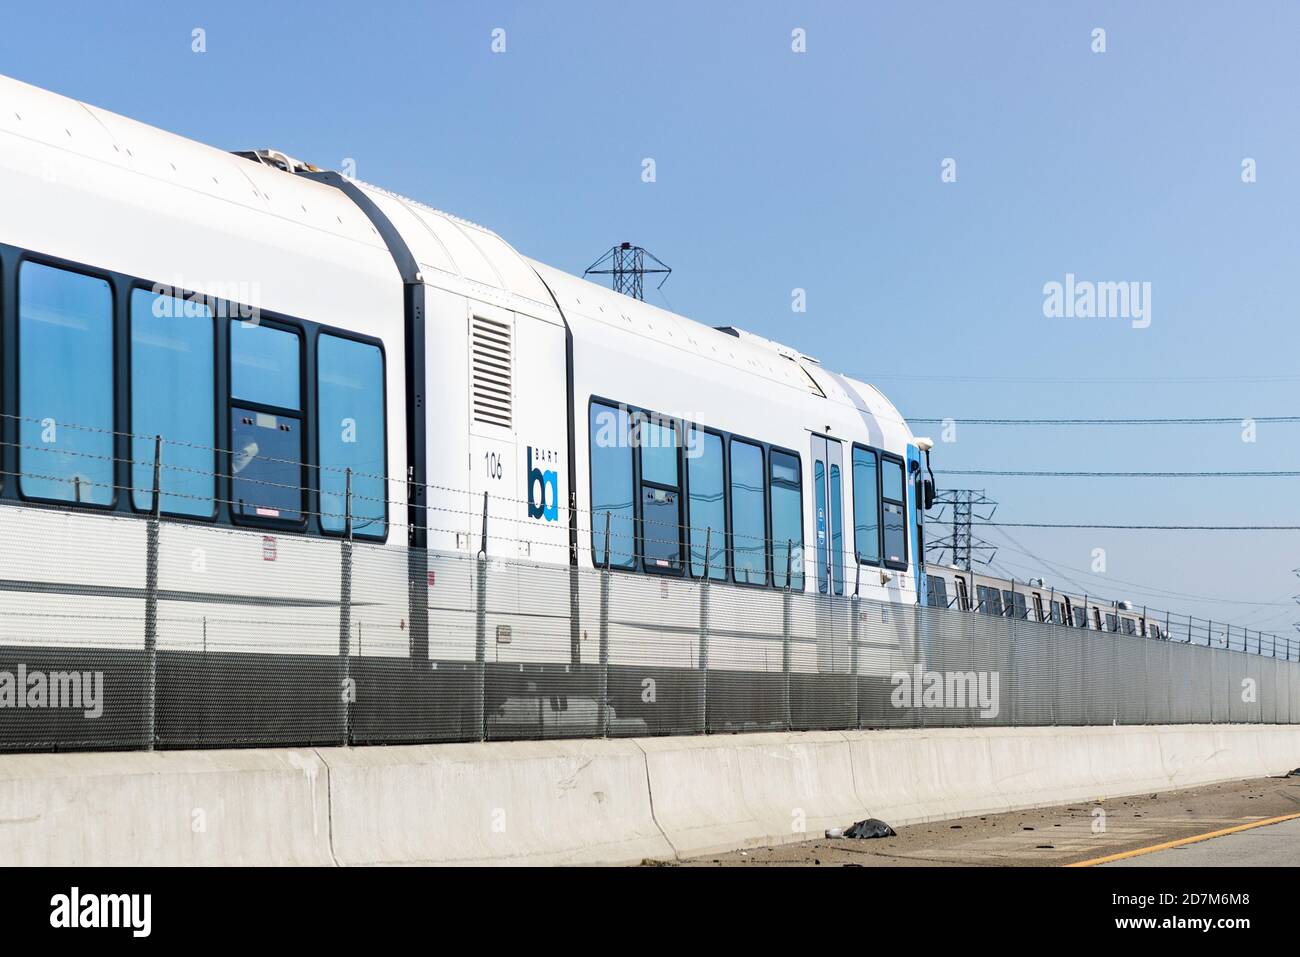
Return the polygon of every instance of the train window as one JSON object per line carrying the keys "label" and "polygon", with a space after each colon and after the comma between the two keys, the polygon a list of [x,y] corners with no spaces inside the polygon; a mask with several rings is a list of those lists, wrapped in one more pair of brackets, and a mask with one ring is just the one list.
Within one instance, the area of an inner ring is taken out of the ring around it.
{"label": "train window", "polygon": [[1047,620],[1045,613],[1044,605],[1042,597],[1039,593],[1035,592],[1033,595],[1033,601],[1035,620],[1039,622],[1046,622]]}
{"label": "train window", "polygon": [[1138,635],[1136,624],[1132,619],[1124,618],[1122,620],[1123,632],[1127,635]]}
{"label": "train window", "polygon": [[193,516],[212,516],[215,493],[216,418],[214,388],[215,326],[211,308],[203,300],[173,297],[140,288],[132,290],[130,302],[131,417],[134,507],[144,510],[152,507],[154,436],[163,437],[159,475],[161,512]]}
{"label": "train window", "polygon": [[[633,479],[630,433],[630,418],[626,410],[592,402],[589,412],[590,441],[591,511],[593,563],[599,566],[604,564],[607,549],[610,567],[628,568],[634,566],[633,543],[634,518]],[[608,524],[608,541],[604,533]]]}
{"label": "train window", "polygon": [[731,440],[730,447],[731,563],[735,581],[743,583],[766,584],[765,548],[766,540],[763,450],[758,446],[739,440]]}
{"label": "train window", "polygon": [[706,544],[709,550],[708,563],[710,579],[726,580],[726,517],[723,453],[723,440],[719,435],[692,428],[689,433],[686,455],[689,491],[689,519],[692,576],[700,577],[704,576]]}
{"label": "train window", "polygon": [[1001,594],[1003,603],[1004,613],[1007,617],[1012,617],[1026,620],[1028,616],[1025,595],[1008,590],[1002,590]]}
{"label": "train window", "polygon": [[27,261],[20,269],[18,331],[21,490],[25,496],[109,506],[114,500],[114,434],[113,296],[107,280]]}
{"label": "train window", "polygon": [[932,607],[948,608],[948,601],[945,579],[939,576],[927,575],[927,604]]}
{"label": "train window", "polygon": [[1075,605],[1072,610],[1075,627],[1082,629],[1087,628],[1086,605]]}
{"label": "train window", "polygon": [[1051,602],[1051,619],[1053,624],[1061,625],[1065,623],[1063,603],[1055,600]]}
{"label": "train window", "polygon": [[1118,619],[1116,615],[1112,613],[1106,613],[1106,630],[1110,632],[1118,632]]}
{"label": "train window", "polygon": [[300,367],[301,342],[297,334],[287,330],[249,321],[238,320],[231,323],[230,333],[231,366],[230,371],[232,396],[249,402],[287,410],[301,410]]}
{"label": "train window", "polygon": [[384,357],[378,346],[322,332],[317,342],[318,422],[321,529],[342,533],[346,527],[347,468],[352,470],[352,528],[355,535],[365,537],[383,537],[386,531],[386,455]]}
{"label": "train window", "polygon": [[833,589],[835,595],[844,594],[844,579],[843,568],[844,560],[843,541],[842,488],[841,468],[839,462],[831,462],[830,467],[830,506]]}
{"label": "train window", "polygon": [[[789,587],[797,591],[804,590],[801,473],[799,458],[791,454],[774,450],[770,454],[770,492],[772,515],[772,560],[773,582],[779,588]],[[787,582],[787,566],[790,570]]]}
{"label": "train window", "polygon": [[1092,609],[1092,629],[1098,631],[1102,630],[1101,615],[1100,610],[1094,606]]}
{"label": "train window", "polygon": [[962,611],[970,611],[970,602],[969,595],[965,579],[961,578],[955,578],[957,594],[958,609]]}
{"label": "train window", "polygon": [[891,567],[905,568],[907,560],[906,549],[904,484],[902,460],[882,454],[881,461],[881,520],[885,562]]}
{"label": "train window", "polygon": [[856,557],[859,563],[880,564],[880,533],[879,520],[880,510],[878,464],[876,452],[860,447],[853,447],[853,502]]}
{"label": "train window", "polygon": [[235,319],[230,323],[231,427],[231,508],[238,518],[294,523],[302,519],[303,481],[302,459],[304,450],[300,379],[302,338],[287,329]]}
{"label": "train window", "polygon": [[999,617],[1004,614],[1001,593],[997,588],[988,586],[978,585],[976,587],[979,606],[978,610],[982,613]]}
{"label": "train window", "polygon": [[641,546],[645,569],[649,571],[680,571],[682,562],[680,480],[677,434],[675,423],[664,419],[639,416],[637,422],[640,462]]}
{"label": "train window", "polygon": [[826,500],[826,482],[825,465],[821,457],[814,460],[814,498],[817,523],[815,551],[816,551],[817,583],[819,593],[826,595],[829,591],[827,553],[828,544],[822,524],[824,520],[822,513],[823,504]]}

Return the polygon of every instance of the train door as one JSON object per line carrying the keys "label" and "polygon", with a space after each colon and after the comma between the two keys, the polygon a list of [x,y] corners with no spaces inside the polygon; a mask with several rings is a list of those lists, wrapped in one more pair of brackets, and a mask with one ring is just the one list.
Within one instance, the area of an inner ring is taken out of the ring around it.
{"label": "train door", "polygon": [[819,436],[812,436],[813,483],[813,502],[818,591],[822,594],[844,595],[843,504],[843,467],[842,446],[840,441]]}

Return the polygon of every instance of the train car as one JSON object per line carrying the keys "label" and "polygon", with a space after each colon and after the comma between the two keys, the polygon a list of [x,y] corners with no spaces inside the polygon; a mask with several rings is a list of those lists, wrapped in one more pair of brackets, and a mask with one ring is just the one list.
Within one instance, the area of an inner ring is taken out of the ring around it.
{"label": "train car", "polygon": [[1046,585],[1043,579],[1009,580],[977,572],[966,571],[956,566],[927,564],[925,573],[929,583],[927,602],[930,606],[1069,627],[1159,639],[1168,637],[1161,623],[1126,600],[1109,600],[1061,591]]}
{"label": "train car", "polygon": [[[705,326],[526,258],[490,229],[268,148],[227,153],[10,79],[0,78],[0,536],[0,579],[12,599],[0,619],[0,656],[63,662],[73,648],[132,683],[194,674],[187,692],[161,702],[150,742],[195,742],[210,725],[260,742],[322,740],[421,740],[571,731],[614,716],[634,731],[670,727],[642,702],[648,673],[684,702],[704,671],[735,674],[736,710],[718,726],[742,727],[771,674],[882,676],[912,651],[901,618],[882,611],[865,626],[850,599],[911,606],[925,597],[923,512],[934,487],[922,459],[928,450],[882,393],[790,348],[729,325]],[[340,715],[338,671],[373,690]],[[700,601],[706,583],[711,608],[709,660],[702,660]]]}

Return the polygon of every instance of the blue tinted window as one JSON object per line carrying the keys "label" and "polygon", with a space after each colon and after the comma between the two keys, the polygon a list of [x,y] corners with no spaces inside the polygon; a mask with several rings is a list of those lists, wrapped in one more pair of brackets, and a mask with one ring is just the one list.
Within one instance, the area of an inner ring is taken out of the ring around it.
{"label": "blue tinted window", "polygon": [[671,422],[653,419],[642,419],[639,429],[639,441],[641,457],[641,477],[643,481],[670,487],[678,487],[678,473],[676,431]]}
{"label": "blue tinted window", "polygon": [[290,410],[299,410],[301,402],[300,377],[300,341],[297,333],[236,319],[230,326],[230,369],[232,398]]}
{"label": "blue tinted window", "polygon": [[232,434],[231,472],[232,478],[232,512],[241,517],[294,521],[301,519],[302,495],[301,451],[302,447],[301,424],[299,419],[231,406]]}
{"label": "blue tinted window", "polygon": [[736,582],[766,584],[765,551],[766,535],[765,518],[763,452],[760,447],[733,439],[730,447],[732,550],[732,565]]}
{"label": "blue tinted window", "polygon": [[322,528],[331,531],[345,531],[347,507],[346,496],[346,469],[352,469],[352,502],[353,530],[355,535],[383,537],[385,530],[386,466],[385,455],[384,362],[380,347],[322,333],[317,346],[319,464]]}
{"label": "blue tinted window", "polygon": [[816,554],[818,577],[818,591],[823,594],[828,593],[827,554],[827,540],[825,506],[826,482],[824,461],[817,459],[814,463],[814,485],[817,527],[816,532]]}
{"label": "blue tinted window", "polygon": [[700,576],[704,574],[706,541],[708,545],[709,578],[714,579],[726,579],[725,544],[725,498],[723,456],[723,443],[720,436],[698,430],[691,430],[687,446],[687,464],[689,488],[689,522],[691,529],[691,567],[693,575]]}
{"label": "blue tinted window", "polygon": [[787,585],[786,569],[790,569],[788,585],[793,590],[803,590],[802,492],[799,460],[794,456],[773,450],[770,455],[771,465],[770,491],[772,514],[772,556],[773,580],[776,587],[783,588]]}
{"label": "blue tinted window", "polygon": [[830,474],[831,548],[834,594],[843,595],[843,534],[841,470],[839,464],[830,464]]}
{"label": "blue tinted window", "polygon": [[133,498],[136,509],[152,508],[154,436],[162,436],[160,483],[162,512],[206,517],[212,515],[215,488],[214,325],[211,311],[205,303],[156,294],[143,288],[132,291],[130,306],[131,352],[131,408],[133,441]]}
{"label": "blue tinted window", "polygon": [[680,571],[682,559],[682,528],[676,432],[673,422],[654,418],[642,418],[638,428],[638,441],[641,459],[641,488],[642,554],[647,570]]}
{"label": "blue tinted window", "polygon": [[108,281],[26,261],[21,268],[19,286],[20,445],[21,487],[24,494],[41,498],[110,505],[114,498],[113,298]]}
{"label": "blue tinted window", "polygon": [[903,501],[903,470],[901,462],[886,457],[881,464],[881,483],[883,498],[898,501]]}
{"label": "blue tinted window", "polygon": [[874,452],[866,449],[853,448],[853,504],[856,554],[860,562],[875,563],[880,562],[880,540],[879,517],[880,506],[878,492],[877,458]]}
{"label": "blue tinted window", "polygon": [[591,515],[593,562],[599,566],[603,565],[606,551],[605,528],[609,527],[608,546],[610,567],[632,567],[634,563],[634,497],[629,415],[626,411],[593,402],[589,412],[592,501]]}
{"label": "blue tinted window", "polygon": [[295,413],[301,405],[300,366],[301,338],[294,332],[235,319],[230,323],[231,379],[231,509],[236,516],[294,522],[301,520],[303,501],[303,423],[296,414],[271,413],[247,407],[242,402],[255,402]]}
{"label": "blue tinted window", "polygon": [[884,556],[887,563],[901,565],[906,563],[906,539],[903,476],[903,467],[901,461],[881,456],[882,502],[881,508]]}

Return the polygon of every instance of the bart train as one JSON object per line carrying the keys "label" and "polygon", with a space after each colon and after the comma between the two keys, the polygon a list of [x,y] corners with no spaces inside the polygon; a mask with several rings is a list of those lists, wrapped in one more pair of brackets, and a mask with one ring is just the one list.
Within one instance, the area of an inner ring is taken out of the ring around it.
{"label": "bart train", "polygon": [[[446,737],[474,736],[472,692],[486,637],[472,595],[480,584],[495,624],[489,665],[500,670],[488,709],[498,716],[596,661],[629,669],[629,687],[592,685],[589,692],[635,712],[641,671],[699,666],[696,604],[663,599],[707,579],[732,621],[715,632],[708,668],[750,676],[771,670],[789,592],[989,610],[1003,602],[1057,624],[1082,622],[1078,599],[925,566],[924,509],[934,494],[928,450],[881,392],[791,348],[731,326],[711,328],[523,257],[491,230],[270,149],[227,153],[11,79],[0,78],[0,585],[7,593],[0,636],[3,661],[66,663],[73,651],[142,675],[141,598],[153,589],[160,742],[202,741],[203,727],[221,725],[239,742],[312,740],[336,711],[340,539],[354,540],[349,597],[355,673],[387,676],[376,722],[390,720],[405,694],[420,699]],[[601,596],[592,569],[618,574],[620,605],[599,652],[591,638]],[[775,667],[807,674],[827,670],[824,648],[809,645]],[[876,629],[870,642],[892,650],[910,640],[899,625]],[[516,570],[482,582],[474,564],[480,554]],[[156,505],[164,526],[151,560],[148,517]],[[854,675],[885,667],[869,650],[853,662]],[[427,723],[377,739],[434,738]],[[1118,627],[1160,634],[1117,607]],[[756,699],[737,684],[738,714]]]}

